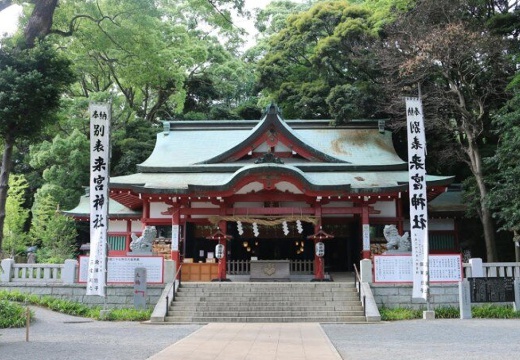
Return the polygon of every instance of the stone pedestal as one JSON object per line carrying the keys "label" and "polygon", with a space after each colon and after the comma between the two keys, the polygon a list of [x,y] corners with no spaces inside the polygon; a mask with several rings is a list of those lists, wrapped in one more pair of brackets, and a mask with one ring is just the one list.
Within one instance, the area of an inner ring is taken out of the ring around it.
{"label": "stone pedestal", "polygon": [[252,260],[250,263],[250,281],[265,281],[274,280],[272,281],[290,280],[290,260]]}

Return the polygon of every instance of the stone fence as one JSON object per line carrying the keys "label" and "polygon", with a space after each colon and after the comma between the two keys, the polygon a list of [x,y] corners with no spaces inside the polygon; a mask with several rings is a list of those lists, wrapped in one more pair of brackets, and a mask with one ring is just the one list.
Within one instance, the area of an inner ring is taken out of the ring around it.
{"label": "stone fence", "polygon": [[[363,282],[369,283],[374,297],[378,307],[384,306],[389,308],[406,307],[418,309],[425,309],[427,304],[424,300],[412,298],[412,283],[373,283],[372,264],[371,260],[361,260],[361,278]],[[482,259],[474,258],[463,264],[463,277],[520,277],[520,264],[515,262],[507,263],[483,263]],[[459,282],[441,282],[430,284],[430,303],[433,308],[450,306],[459,308]]]}
{"label": "stone fence", "polygon": [[[15,291],[40,296],[47,296],[74,301],[93,306],[103,306],[107,308],[128,308],[134,306],[134,291],[133,284],[108,284],[106,288],[106,297],[86,295],[86,284],[78,282],[78,262],[74,260],[66,260],[64,264],[20,264],[11,259],[3,259],[0,264],[0,290]],[[165,284],[147,284],[146,303],[152,308],[159,299],[164,288]],[[175,265],[174,261],[164,260],[164,283],[172,282]]]}

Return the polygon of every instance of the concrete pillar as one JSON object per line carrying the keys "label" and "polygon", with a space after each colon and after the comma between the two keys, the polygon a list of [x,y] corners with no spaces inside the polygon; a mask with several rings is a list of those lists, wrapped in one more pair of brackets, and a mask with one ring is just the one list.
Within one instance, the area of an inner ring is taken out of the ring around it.
{"label": "concrete pillar", "polygon": [[463,281],[459,282],[459,303],[460,315],[460,319],[472,319],[471,306],[471,302],[470,285],[468,280],[464,279]]}
{"label": "concrete pillar", "polygon": [[371,283],[373,282],[372,269],[372,261],[369,259],[364,259],[360,261],[360,274],[361,282],[366,283]]}
{"label": "concrete pillar", "polygon": [[15,264],[15,260],[13,259],[3,259],[0,264],[1,269],[0,274],[0,281],[3,282],[10,282],[12,277],[13,277],[13,265]]}
{"label": "concrete pillar", "polygon": [[165,284],[167,284],[173,282],[176,271],[176,264],[174,260],[164,260],[164,267],[163,280]]}
{"label": "concrete pillar", "polygon": [[66,261],[65,259],[63,270],[61,276],[62,280],[64,284],[71,284],[75,283],[76,279],[76,277],[77,261],[72,259],[67,259]]}
{"label": "concrete pillar", "polygon": [[481,258],[473,258],[469,260],[469,262],[471,269],[471,277],[484,277],[483,265],[482,260]]}

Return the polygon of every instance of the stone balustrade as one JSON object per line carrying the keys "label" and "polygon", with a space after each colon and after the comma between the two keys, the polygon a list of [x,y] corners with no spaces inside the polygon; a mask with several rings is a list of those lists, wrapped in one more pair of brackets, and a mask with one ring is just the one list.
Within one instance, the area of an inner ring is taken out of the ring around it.
{"label": "stone balustrade", "polygon": [[78,265],[76,260],[66,260],[64,264],[33,264],[17,263],[12,259],[3,259],[0,264],[0,282],[20,282],[49,283],[53,282],[67,284],[73,284],[76,279],[76,273]]}

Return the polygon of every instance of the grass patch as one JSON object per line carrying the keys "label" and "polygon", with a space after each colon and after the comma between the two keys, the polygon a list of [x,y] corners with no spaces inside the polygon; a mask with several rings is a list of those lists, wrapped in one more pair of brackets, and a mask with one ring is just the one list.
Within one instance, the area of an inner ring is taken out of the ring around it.
{"label": "grass patch", "polygon": [[[472,306],[472,317],[475,318],[498,319],[507,319],[520,318],[520,311],[515,312],[512,305],[503,305],[485,304],[483,305]],[[383,306],[379,309],[381,316],[381,320],[388,321],[422,319],[422,314],[425,309],[399,308],[388,308]],[[439,307],[434,309],[436,319],[456,319],[460,318],[460,313],[458,308],[451,306],[446,307]]]}
{"label": "grass patch", "polygon": [[[7,328],[13,328],[24,327],[26,324],[26,308],[20,304],[6,300],[0,300],[0,329]],[[31,319],[33,315],[31,311]]]}
{"label": "grass patch", "polygon": [[[62,299],[55,298],[48,296],[39,297],[35,295],[30,295],[15,291],[6,291],[0,291],[0,300],[1,304],[6,303],[5,308],[7,309],[5,317],[0,308],[0,321],[9,318],[9,321],[17,321],[18,315],[17,311],[12,310],[19,306],[23,311],[23,324],[20,326],[25,326],[25,308],[17,303],[21,303],[45,307],[51,310],[70,315],[85,317],[99,320],[116,321],[140,321],[149,320],[153,309],[138,310],[134,309],[110,309],[107,316],[102,318],[100,315],[101,307],[90,307],[80,303]],[[12,304],[15,308],[10,308]],[[2,327],[0,322],[0,329]]]}

